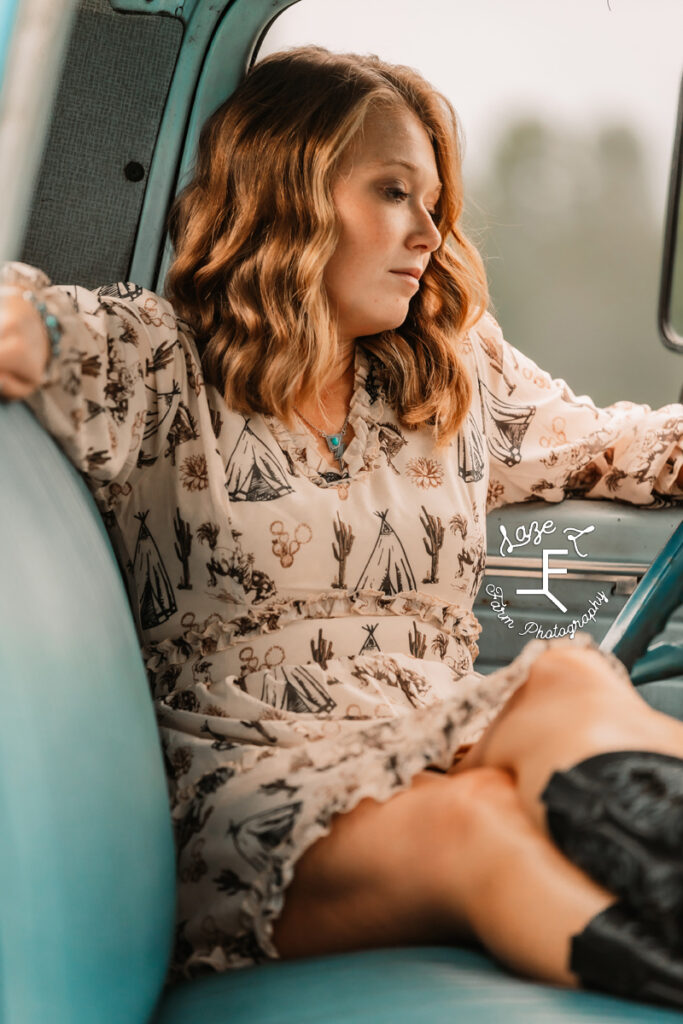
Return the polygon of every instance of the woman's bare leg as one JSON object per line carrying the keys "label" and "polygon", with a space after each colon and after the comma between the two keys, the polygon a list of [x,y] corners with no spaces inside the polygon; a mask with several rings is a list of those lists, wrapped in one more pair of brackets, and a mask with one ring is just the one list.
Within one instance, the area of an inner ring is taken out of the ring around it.
{"label": "woman's bare leg", "polygon": [[465,758],[445,776],[422,772],[407,789],[382,804],[367,798],[349,813],[334,818],[331,834],[315,843],[298,862],[281,917],[275,923],[274,942],[283,958],[376,947],[477,939],[505,965],[520,974],[573,988],[579,980],[568,968],[571,940],[616,900],[614,894],[593,881],[562,854],[548,836],[539,796],[553,771],[564,770],[592,755],[611,750],[652,750],[680,757],[683,753],[683,724],[651,709],[620,674],[594,651],[551,648],[534,663],[528,679]]}
{"label": "woman's bare leg", "polygon": [[561,854],[551,841],[535,827],[522,805],[511,774],[496,769],[480,768],[454,776],[420,773],[409,788],[383,803],[366,798],[351,812],[335,817],[331,833],[311,846],[297,864],[273,938],[281,957],[287,958],[385,946],[439,943],[461,943],[476,938],[511,970],[548,982],[575,987],[578,981],[568,968],[571,937],[614,901],[614,896],[591,880]]}
{"label": "woman's bare leg", "polygon": [[483,766],[507,770],[515,777],[522,802],[535,825],[547,834],[544,806],[539,798],[553,772],[566,770],[580,761],[599,753],[620,750],[642,750],[658,752],[683,758],[683,723],[650,707],[640,696],[635,688],[596,651],[556,646],[548,649],[533,664],[527,680],[507,703],[479,741],[449,773],[453,775]]}

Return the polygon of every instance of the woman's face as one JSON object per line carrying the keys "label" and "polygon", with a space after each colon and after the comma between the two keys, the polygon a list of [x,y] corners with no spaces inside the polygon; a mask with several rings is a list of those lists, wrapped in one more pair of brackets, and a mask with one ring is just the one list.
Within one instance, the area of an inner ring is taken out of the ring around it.
{"label": "woman's face", "polygon": [[440,185],[432,144],[419,119],[408,109],[390,111],[370,111],[366,118],[363,132],[351,146],[332,187],[332,195],[341,225],[341,233],[337,247],[325,270],[324,279],[333,313],[337,318],[340,340],[347,343],[358,337],[398,327],[406,318],[410,301],[419,289],[419,279],[399,271],[423,272],[433,251],[440,245],[441,237],[432,218],[439,195]]}

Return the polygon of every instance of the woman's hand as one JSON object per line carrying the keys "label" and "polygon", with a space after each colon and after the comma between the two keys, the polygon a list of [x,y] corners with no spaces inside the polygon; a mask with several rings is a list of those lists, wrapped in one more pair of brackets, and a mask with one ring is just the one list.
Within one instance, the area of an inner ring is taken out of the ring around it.
{"label": "woman's hand", "polygon": [[33,305],[22,297],[22,289],[11,286],[0,286],[0,400],[20,400],[26,398],[38,389],[43,378],[50,352],[49,338],[41,317]]}

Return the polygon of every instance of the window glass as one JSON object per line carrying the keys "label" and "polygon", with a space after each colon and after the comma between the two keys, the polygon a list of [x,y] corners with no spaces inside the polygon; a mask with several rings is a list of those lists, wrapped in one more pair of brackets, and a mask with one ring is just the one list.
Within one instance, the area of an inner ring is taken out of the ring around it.
{"label": "window glass", "polygon": [[300,1],[277,18],[266,36],[258,57],[291,46],[314,42],[336,51],[374,52],[389,61],[413,65],[452,101],[461,119],[465,137],[466,226],[485,257],[494,311],[509,341],[530,355],[544,368],[603,405],[622,399],[659,405],[678,400],[683,376],[683,360],[660,343],[656,321],[665,203],[683,53],[683,4],[678,0],[577,0],[551,4],[544,0],[457,0],[423,0],[419,6],[407,0]]}

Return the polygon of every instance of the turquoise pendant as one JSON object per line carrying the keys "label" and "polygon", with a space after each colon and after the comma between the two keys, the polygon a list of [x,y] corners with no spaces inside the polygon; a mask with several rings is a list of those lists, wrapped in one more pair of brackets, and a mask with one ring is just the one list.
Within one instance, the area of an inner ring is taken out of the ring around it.
{"label": "turquoise pendant", "polygon": [[325,435],[326,443],[327,441],[328,448],[335,458],[339,460],[344,452],[344,445],[339,435],[333,435],[331,436]]}

